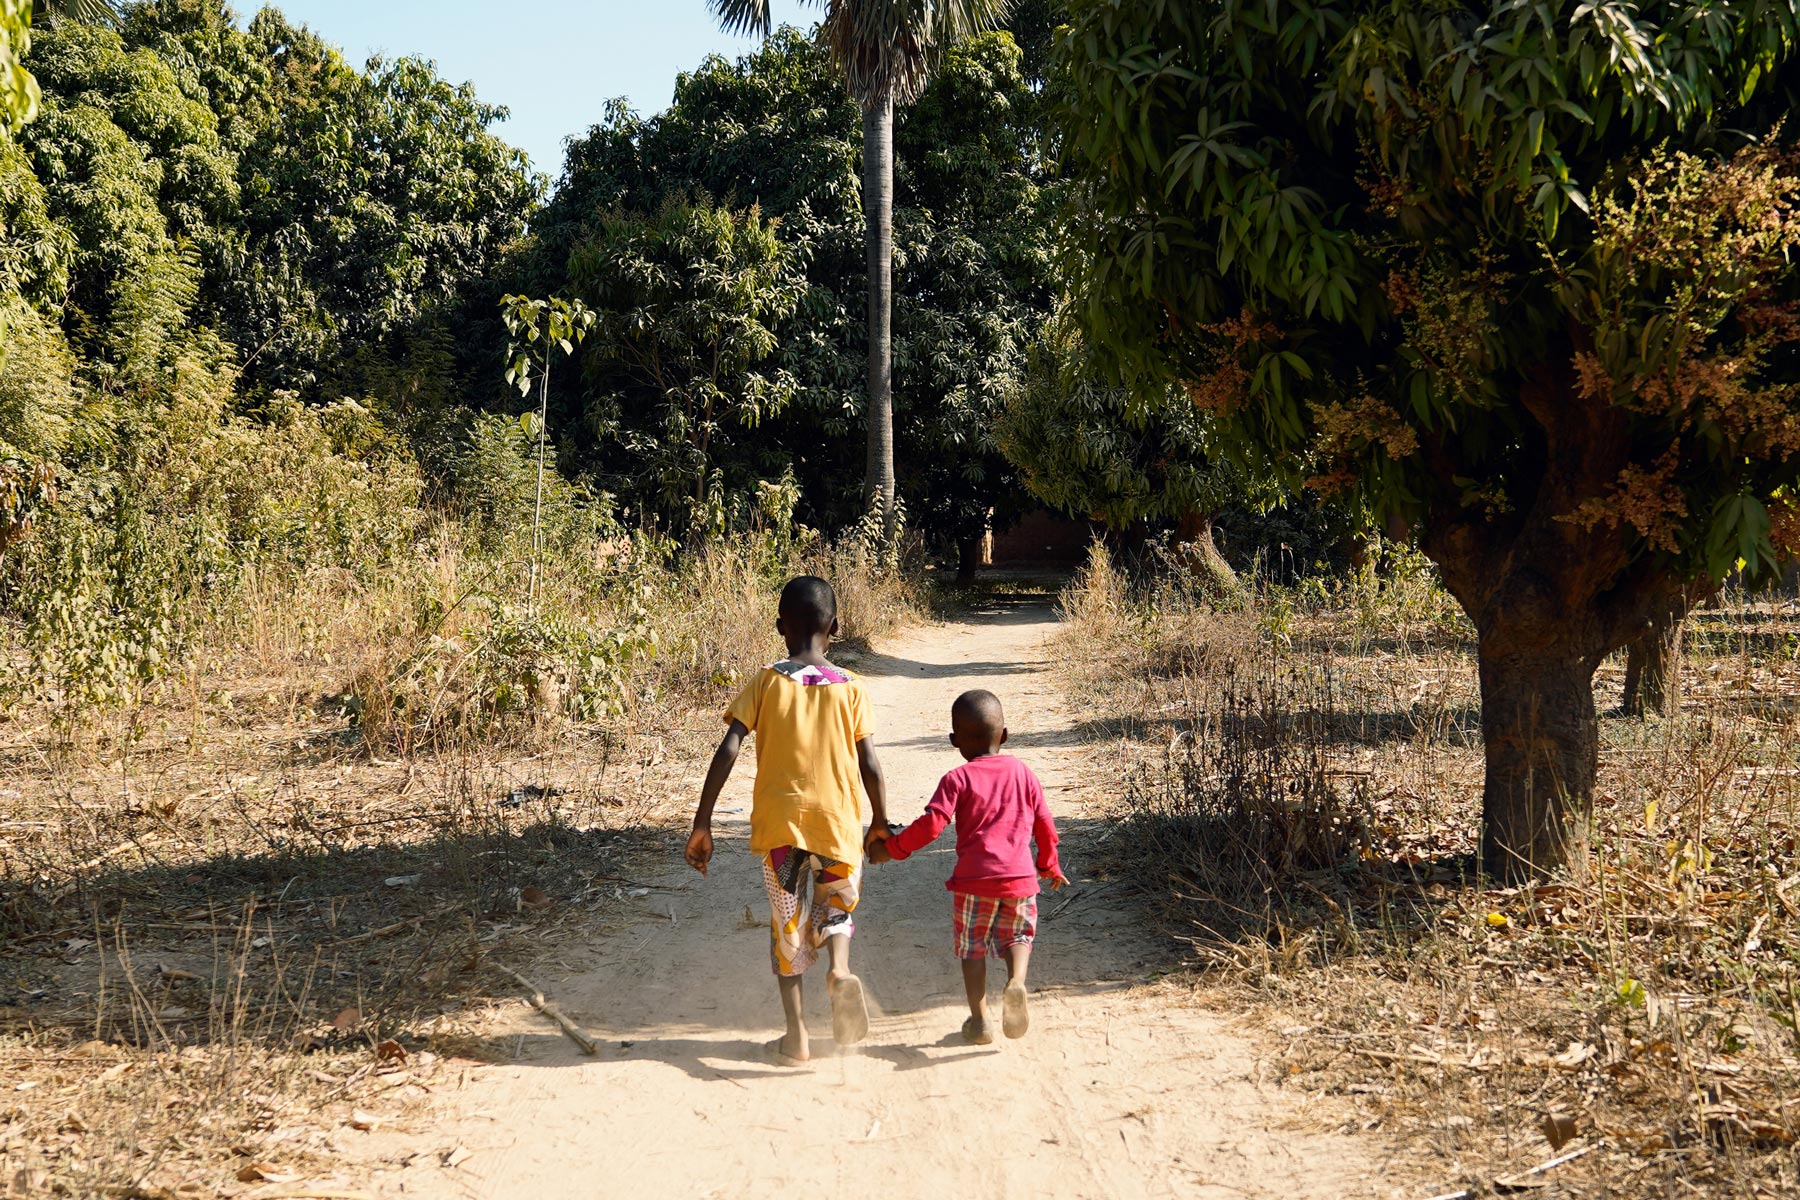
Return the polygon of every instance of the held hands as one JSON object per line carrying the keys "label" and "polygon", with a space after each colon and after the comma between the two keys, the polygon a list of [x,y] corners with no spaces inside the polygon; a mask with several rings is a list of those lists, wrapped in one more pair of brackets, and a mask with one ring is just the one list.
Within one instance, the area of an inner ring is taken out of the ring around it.
{"label": "held hands", "polygon": [[685,862],[703,875],[708,874],[708,866],[714,850],[712,834],[710,828],[696,826],[688,840],[684,853]]}
{"label": "held hands", "polygon": [[864,848],[870,862],[880,864],[894,861],[886,843],[892,833],[891,828],[878,824],[871,827],[865,839]]}

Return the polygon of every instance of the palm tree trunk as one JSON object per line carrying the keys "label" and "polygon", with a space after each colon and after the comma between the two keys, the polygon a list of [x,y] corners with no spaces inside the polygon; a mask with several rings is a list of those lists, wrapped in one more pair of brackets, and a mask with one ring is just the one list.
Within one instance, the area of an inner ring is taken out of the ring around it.
{"label": "palm tree trunk", "polygon": [[897,536],[891,363],[892,237],[893,160],[892,148],[893,106],[891,97],[864,106],[864,162],[863,195],[866,223],[868,329],[867,399],[868,443],[865,490],[867,501],[881,504],[884,536],[890,546]]}

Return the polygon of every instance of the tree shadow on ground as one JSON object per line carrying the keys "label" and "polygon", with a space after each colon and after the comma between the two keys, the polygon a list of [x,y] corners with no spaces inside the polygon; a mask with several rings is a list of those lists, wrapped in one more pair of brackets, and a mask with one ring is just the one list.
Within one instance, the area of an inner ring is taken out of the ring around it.
{"label": "tree shadow on ground", "polygon": [[[606,923],[658,888],[635,874],[647,855],[673,856],[680,839],[665,825],[639,824],[578,828],[554,819],[511,820],[498,812],[443,821],[449,828],[416,841],[333,846],[299,828],[268,829],[268,850],[181,861],[157,861],[158,847],[147,839],[137,850],[144,862],[74,874],[0,877],[0,918],[7,932],[0,974],[28,1019],[37,1025],[101,1028],[125,1041],[204,1043],[219,1034],[222,999],[258,1012],[261,1026],[280,1040],[352,1006],[363,1013],[358,1032],[398,1029],[420,1012],[518,989],[491,972],[468,970],[515,936],[548,939],[572,921]],[[159,1032],[150,1011],[187,1010]]]}
{"label": "tree shadow on ground", "polygon": [[902,676],[921,679],[942,679],[974,675],[987,676],[1002,676],[1038,673],[1042,668],[1036,664],[1008,662],[965,662],[931,663],[870,652],[866,652],[846,664],[862,675],[877,677]]}
{"label": "tree shadow on ground", "polygon": [[[732,848],[722,846],[711,878],[679,891],[671,921],[655,908],[640,909],[592,949],[599,961],[567,977],[541,980],[565,1012],[600,1042],[598,1053],[588,1057],[548,1025],[496,1037],[493,1048],[515,1065],[554,1068],[649,1060],[667,1064],[702,1082],[724,1083],[794,1071],[776,1064],[766,1045],[780,1034],[780,1006],[767,959],[766,907],[751,907],[755,922],[739,918],[742,909],[763,904],[760,883]],[[945,837],[911,863],[869,868],[852,960],[867,989],[872,1017],[871,1038],[853,1052],[914,1071],[996,1052],[996,1047],[967,1045],[960,1036],[963,996],[960,970],[951,952],[951,903],[939,883],[951,871],[953,838]],[[1059,823],[1071,888],[1040,896],[1039,936],[1032,968],[1032,986],[1040,1005],[1063,996],[1126,992],[1177,965],[1179,945],[1149,928],[1121,889],[1089,868],[1112,823],[1098,818],[1072,818]],[[823,962],[807,974],[806,999],[816,1058],[827,1061],[839,1053],[831,1038]],[[691,941],[670,944],[671,930],[699,930]],[[995,965],[989,980],[995,996],[1004,971]],[[649,880],[666,886],[682,876],[665,874]],[[767,1030],[766,1037],[745,1036],[744,1030]],[[497,995],[516,995],[516,989],[500,986]],[[541,1019],[522,1012],[526,1026]]]}

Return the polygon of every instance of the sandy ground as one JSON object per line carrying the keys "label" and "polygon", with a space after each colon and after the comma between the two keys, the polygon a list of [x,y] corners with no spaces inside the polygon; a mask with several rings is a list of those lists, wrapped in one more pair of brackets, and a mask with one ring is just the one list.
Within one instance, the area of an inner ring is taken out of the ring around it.
{"label": "sandy ground", "polygon": [[[832,1042],[822,963],[809,981],[807,1004],[816,1060],[800,1071],[773,1066],[762,1047],[780,1032],[779,1004],[767,961],[766,906],[755,861],[744,849],[752,763],[747,755],[721,803],[713,874],[704,880],[673,859],[645,897],[637,924],[534,972],[553,998],[604,1043],[598,1058],[583,1057],[542,1018],[522,1007],[494,1034],[512,1037],[518,1060],[469,1072],[443,1092],[426,1128],[377,1135],[371,1184],[384,1194],[513,1198],[878,1196],[1283,1198],[1390,1195],[1367,1142],[1315,1132],[1333,1117],[1259,1080],[1255,1048],[1216,1017],[1148,983],[1164,953],[1084,860],[1105,826],[1088,816],[1082,790],[1105,782],[1082,774],[1082,714],[1059,698],[1047,667],[1053,612],[1042,601],[1002,604],[957,623],[921,628],[854,664],[870,688],[893,820],[916,817],[941,774],[960,762],[946,741],[949,703],[962,689],[987,686],[1006,702],[1013,749],[1039,772],[1061,824],[1070,889],[1045,897],[1032,972],[1032,1032],[1023,1040],[968,1047],[957,1032],[967,1011],[950,945],[951,834],[907,863],[868,868],[852,963],[868,987],[874,1019],[868,1041],[841,1054]],[[442,1158],[454,1146],[469,1156],[448,1169]]]}

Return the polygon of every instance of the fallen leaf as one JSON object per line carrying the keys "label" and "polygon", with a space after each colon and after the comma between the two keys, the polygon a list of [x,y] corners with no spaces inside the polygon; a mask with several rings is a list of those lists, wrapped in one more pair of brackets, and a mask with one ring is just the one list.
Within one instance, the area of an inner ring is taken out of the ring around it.
{"label": "fallen leaf", "polygon": [[383,880],[385,886],[391,888],[405,887],[417,883],[422,876],[418,874],[412,874],[387,877]]}
{"label": "fallen leaf", "polygon": [[12,1179],[12,1187],[22,1195],[48,1194],[49,1175],[37,1169],[24,1168],[16,1172]]}
{"label": "fallen leaf", "polygon": [[1498,912],[1489,912],[1485,919],[1488,926],[1495,928],[1501,928],[1505,927],[1509,924],[1509,920],[1505,914]]}
{"label": "fallen leaf", "polygon": [[332,1022],[334,1028],[342,1032],[348,1032],[361,1023],[362,1015],[357,1007],[347,1007],[340,1012]]}
{"label": "fallen leaf", "polygon": [[68,1052],[71,1057],[84,1058],[98,1057],[110,1054],[112,1049],[107,1043],[97,1040],[90,1040],[77,1045]]}
{"label": "fallen leaf", "polygon": [[381,1042],[374,1048],[379,1062],[405,1062],[407,1057],[407,1051],[397,1040],[388,1039]]}
{"label": "fallen leaf", "polygon": [[551,897],[542,889],[534,886],[530,886],[523,889],[520,896],[521,902],[525,907],[533,909],[541,909],[549,907],[552,903]]}
{"label": "fallen leaf", "polygon": [[297,1172],[268,1164],[253,1162],[241,1167],[236,1174],[237,1180],[247,1183],[266,1182],[273,1183],[294,1183],[299,1177]]}
{"label": "fallen leaf", "polygon": [[352,1128],[363,1131],[370,1131],[380,1123],[380,1118],[359,1109],[354,1109],[348,1122]]}
{"label": "fallen leaf", "polygon": [[1578,1134],[1579,1128],[1576,1118],[1566,1113],[1546,1113],[1542,1119],[1541,1128],[1553,1151],[1559,1151]]}
{"label": "fallen leaf", "polygon": [[1564,1069],[1572,1070],[1577,1068],[1596,1053],[1594,1047],[1582,1042],[1574,1042],[1563,1052],[1550,1057],[1550,1062]]}
{"label": "fallen leaf", "polygon": [[443,1164],[446,1168],[455,1168],[473,1156],[465,1147],[459,1145],[444,1153]]}

